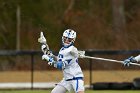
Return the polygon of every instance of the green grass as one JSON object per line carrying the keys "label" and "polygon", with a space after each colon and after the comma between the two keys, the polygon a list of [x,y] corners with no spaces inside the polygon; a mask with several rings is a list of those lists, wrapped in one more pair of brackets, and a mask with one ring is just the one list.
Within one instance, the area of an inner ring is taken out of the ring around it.
{"label": "green grass", "polygon": [[[140,90],[86,90],[85,93],[140,93]],[[0,90],[0,93],[49,93],[52,91],[50,90]],[[67,91],[67,93],[68,93],[68,92]]]}

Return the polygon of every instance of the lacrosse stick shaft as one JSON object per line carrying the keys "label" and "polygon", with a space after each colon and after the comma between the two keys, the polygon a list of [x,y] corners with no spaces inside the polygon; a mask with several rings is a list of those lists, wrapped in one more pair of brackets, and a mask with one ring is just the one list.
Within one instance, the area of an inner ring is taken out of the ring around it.
{"label": "lacrosse stick shaft", "polygon": [[42,31],[40,33],[40,37],[38,38],[38,42],[42,44],[41,48],[43,53],[46,54],[47,54],[49,50],[49,46],[48,46],[46,38],[45,39],[44,35]]}
{"label": "lacrosse stick shaft", "polygon": [[43,50],[44,54],[49,54],[50,52],[48,44],[46,42],[45,46],[46,44],[46,48],[44,52]]}
{"label": "lacrosse stick shaft", "polygon": [[[121,61],[110,59],[102,58],[96,57],[86,56],[82,57],[85,58],[93,59],[97,60],[108,61],[112,62],[121,63],[123,64],[123,61]],[[129,63],[132,65],[140,66],[140,64],[134,63]]]}

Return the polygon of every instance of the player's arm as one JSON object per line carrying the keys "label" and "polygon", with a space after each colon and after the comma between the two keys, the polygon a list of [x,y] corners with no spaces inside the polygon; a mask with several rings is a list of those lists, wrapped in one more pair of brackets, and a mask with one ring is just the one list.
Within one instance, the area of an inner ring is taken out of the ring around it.
{"label": "player's arm", "polygon": [[75,47],[73,47],[71,51],[71,55],[75,56],[73,57],[84,58],[85,56],[85,51],[76,50],[78,49]]}
{"label": "player's arm", "polygon": [[136,56],[134,59],[137,61],[135,62],[140,62],[140,55]]}
{"label": "player's arm", "polygon": [[55,66],[53,67],[57,68],[61,70],[65,68],[66,64],[66,62],[64,61],[56,61],[50,56],[45,54],[42,56],[42,60],[43,60],[47,61],[50,66]]}
{"label": "player's arm", "polygon": [[76,47],[72,47],[70,52],[72,56],[77,57],[78,57],[78,51]]}

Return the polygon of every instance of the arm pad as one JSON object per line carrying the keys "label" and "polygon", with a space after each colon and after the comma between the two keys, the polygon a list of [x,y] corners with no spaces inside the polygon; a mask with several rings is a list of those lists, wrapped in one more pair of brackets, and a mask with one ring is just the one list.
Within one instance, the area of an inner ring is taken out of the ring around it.
{"label": "arm pad", "polygon": [[59,61],[55,63],[54,66],[55,67],[61,70],[65,68],[65,63],[61,61]]}

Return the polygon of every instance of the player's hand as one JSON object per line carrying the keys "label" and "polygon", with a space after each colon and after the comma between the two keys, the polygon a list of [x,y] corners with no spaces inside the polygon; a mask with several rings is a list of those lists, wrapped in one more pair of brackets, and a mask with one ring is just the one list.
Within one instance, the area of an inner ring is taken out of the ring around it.
{"label": "player's hand", "polygon": [[38,38],[38,42],[44,44],[46,44],[46,39],[43,34],[43,32],[40,32],[40,38]]}
{"label": "player's hand", "polygon": [[130,58],[129,56],[129,58],[124,60],[123,62],[124,66],[130,66],[130,63],[135,62],[136,62],[136,61],[132,55]]}
{"label": "player's hand", "polygon": [[49,66],[50,65],[53,65],[54,61],[54,59],[53,58],[49,56],[44,54],[42,57],[42,60],[48,61]]}

